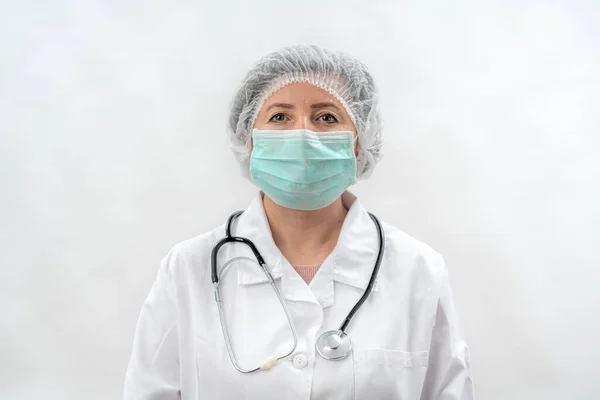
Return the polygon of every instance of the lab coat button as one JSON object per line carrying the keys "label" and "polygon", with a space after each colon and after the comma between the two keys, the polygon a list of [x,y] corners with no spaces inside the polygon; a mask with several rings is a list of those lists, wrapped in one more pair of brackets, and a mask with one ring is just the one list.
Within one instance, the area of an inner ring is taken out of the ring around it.
{"label": "lab coat button", "polygon": [[308,362],[307,357],[303,354],[298,354],[294,356],[293,360],[293,364],[295,368],[300,369],[304,368],[307,366]]}

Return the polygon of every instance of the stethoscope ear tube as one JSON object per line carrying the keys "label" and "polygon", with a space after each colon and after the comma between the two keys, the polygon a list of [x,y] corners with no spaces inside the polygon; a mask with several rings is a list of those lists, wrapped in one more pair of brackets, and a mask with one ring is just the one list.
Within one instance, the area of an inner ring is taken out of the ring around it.
{"label": "stethoscope ear tube", "polygon": [[369,296],[376,280],[382,260],[385,249],[385,235],[380,222],[375,215],[368,213],[375,225],[377,230],[379,241],[379,249],[374,267],[367,288],[359,300],[349,313],[338,330],[344,333],[351,320]]}
{"label": "stethoscope ear tube", "polygon": [[226,237],[224,238],[229,238],[232,236],[231,233],[231,226],[234,219],[235,219],[243,213],[243,211],[237,211],[233,213],[228,219],[226,227]]}
{"label": "stethoscope ear tube", "polygon": [[217,268],[217,259],[218,253],[221,247],[229,241],[229,237],[225,237],[215,244],[212,250],[211,255],[211,277],[212,283],[218,287],[219,280]]}

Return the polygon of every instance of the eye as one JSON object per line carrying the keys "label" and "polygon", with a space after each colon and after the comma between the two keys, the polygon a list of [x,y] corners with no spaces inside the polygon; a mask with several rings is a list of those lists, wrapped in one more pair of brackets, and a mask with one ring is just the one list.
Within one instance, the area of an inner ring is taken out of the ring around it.
{"label": "eye", "polygon": [[270,118],[269,122],[283,122],[285,121],[287,117],[285,114],[281,113],[277,113]]}
{"label": "eye", "polygon": [[338,121],[338,120],[334,115],[329,113],[325,113],[325,114],[320,115],[317,119],[329,124],[337,123]]}

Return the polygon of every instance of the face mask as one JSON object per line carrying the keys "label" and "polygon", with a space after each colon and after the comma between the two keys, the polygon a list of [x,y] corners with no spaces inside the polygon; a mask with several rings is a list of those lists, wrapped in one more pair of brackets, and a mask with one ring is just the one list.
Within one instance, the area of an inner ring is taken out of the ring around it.
{"label": "face mask", "polygon": [[314,210],[322,208],[332,203],[352,184],[356,183],[356,160],[354,152],[354,140],[353,133],[349,131],[337,132],[313,132],[309,130],[253,130],[253,147],[250,163],[250,174],[253,182],[268,196],[275,202],[283,207],[301,210]]}

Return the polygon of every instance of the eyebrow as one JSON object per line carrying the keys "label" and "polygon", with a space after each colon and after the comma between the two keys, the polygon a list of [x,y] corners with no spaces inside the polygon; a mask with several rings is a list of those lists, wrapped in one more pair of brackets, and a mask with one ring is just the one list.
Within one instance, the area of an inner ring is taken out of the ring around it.
{"label": "eyebrow", "polygon": [[267,112],[273,108],[279,108],[290,109],[294,109],[295,107],[294,105],[287,103],[274,103],[267,107],[268,108],[264,111]]}
{"label": "eyebrow", "polygon": [[319,109],[324,108],[331,107],[339,111],[340,111],[339,107],[335,104],[331,102],[319,102],[321,103],[316,103],[311,105],[311,108],[314,109]]}
{"label": "eyebrow", "polygon": [[[335,103],[331,102],[319,102],[321,103],[316,103],[311,105],[312,110],[313,109],[319,109],[324,108],[331,107],[339,111],[340,111],[340,109]],[[279,103],[273,103],[267,107],[268,108],[264,111],[267,112],[273,108],[295,109],[294,108],[296,107],[292,104],[286,103],[277,102]]]}

